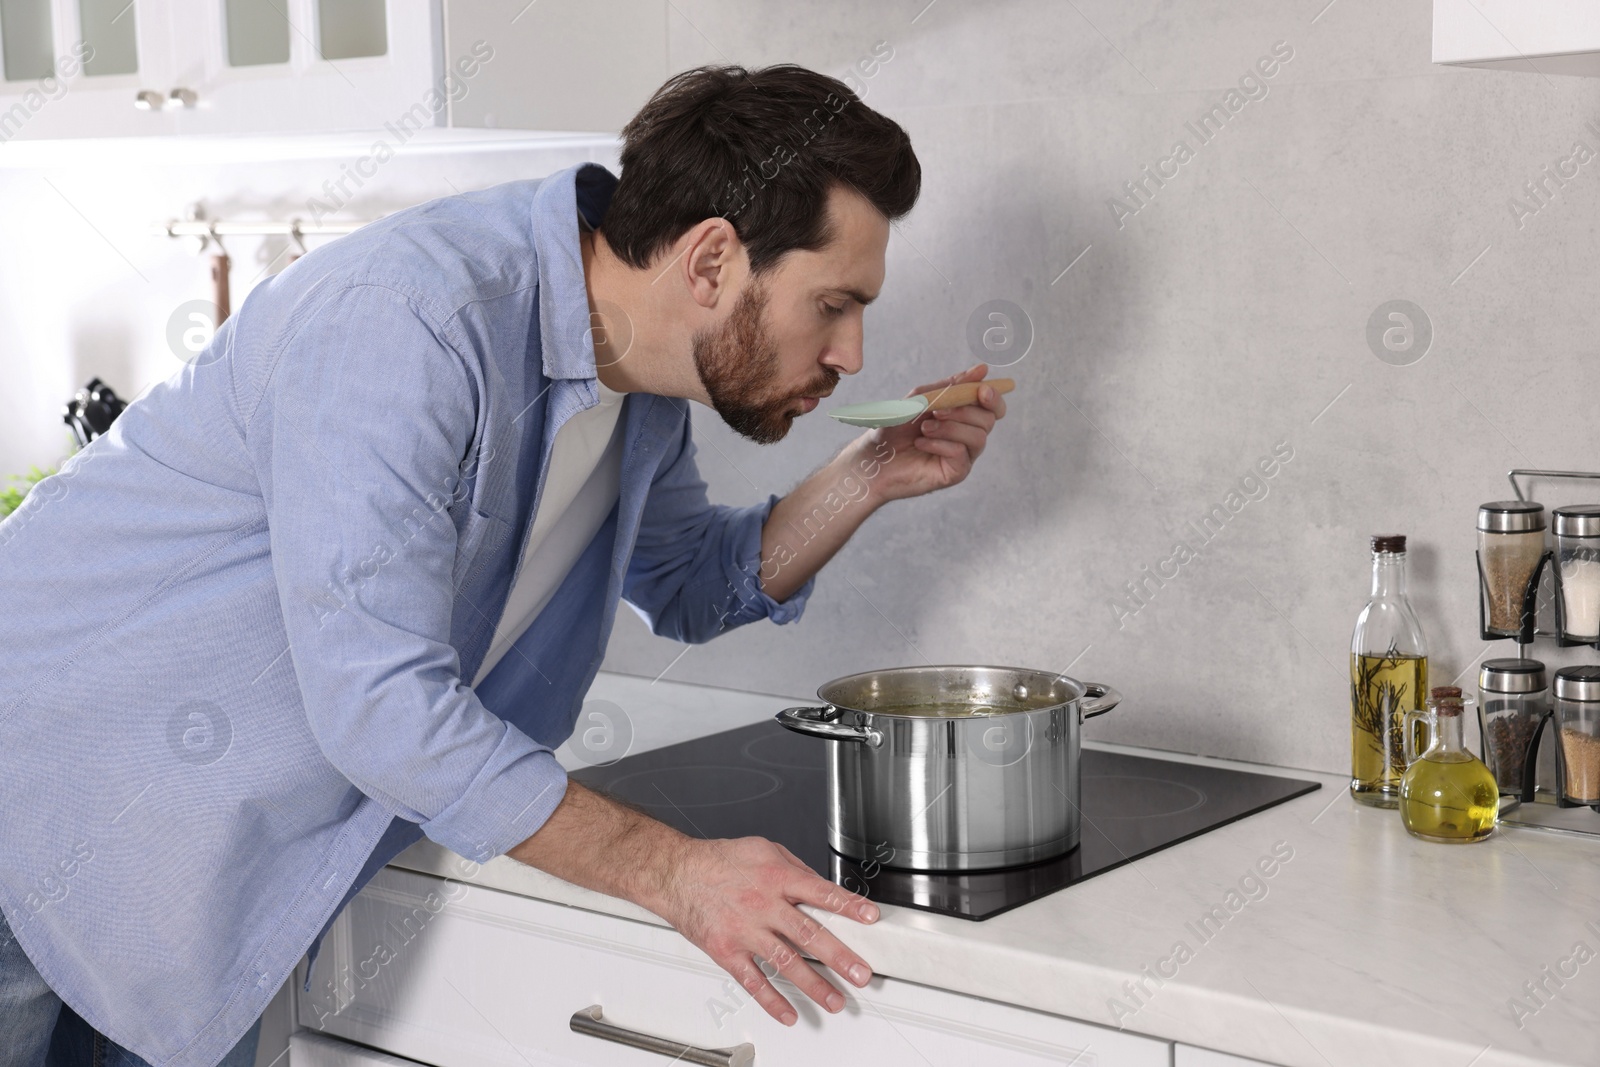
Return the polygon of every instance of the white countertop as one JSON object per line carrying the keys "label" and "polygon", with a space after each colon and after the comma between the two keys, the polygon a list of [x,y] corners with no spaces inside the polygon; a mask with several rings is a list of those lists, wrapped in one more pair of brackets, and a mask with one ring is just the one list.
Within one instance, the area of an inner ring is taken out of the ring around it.
{"label": "white countertop", "polygon": [[[1431,844],[1409,837],[1395,812],[1365,808],[1348,799],[1346,777],[1214,760],[1198,761],[1320,780],[1324,788],[980,923],[890,906],[872,927],[812,910],[884,975],[1293,1067],[1341,1067],[1382,1063],[1418,1067],[1489,1067],[1502,1064],[1600,1064],[1600,841],[1534,829],[1504,828],[1487,842],[1461,848]],[[799,700],[602,673],[588,695],[622,709],[634,732],[633,752],[756,722]],[[502,858],[483,866],[474,883],[660,925],[648,911]],[[397,866],[461,877],[451,854],[426,841],[401,856]],[[1293,855],[1262,879],[1256,865],[1276,849]],[[1200,920],[1215,906],[1227,916],[1199,935]],[[1543,1006],[1523,985],[1544,982]],[[1513,1017],[1513,998],[1525,1005],[1520,1020]],[[562,763],[580,766],[563,747]]]}

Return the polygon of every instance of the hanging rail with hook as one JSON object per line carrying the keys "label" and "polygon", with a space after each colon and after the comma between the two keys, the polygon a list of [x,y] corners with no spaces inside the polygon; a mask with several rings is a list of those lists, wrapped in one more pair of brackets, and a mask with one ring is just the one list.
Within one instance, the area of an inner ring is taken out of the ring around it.
{"label": "hanging rail with hook", "polygon": [[193,250],[198,254],[213,246],[217,250],[211,257],[212,303],[215,309],[214,327],[221,325],[231,314],[230,274],[231,264],[222,238],[236,236],[287,236],[299,251],[290,257],[289,263],[309,252],[304,239],[308,236],[335,236],[347,234],[367,224],[368,220],[354,220],[334,222],[307,221],[297,218],[251,222],[231,222],[207,217],[205,205],[199,201],[187,204],[185,217],[154,225],[150,232],[172,238],[187,238],[194,241]]}
{"label": "hanging rail with hook", "polygon": [[214,241],[221,237],[238,236],[287,236],[293,238],[305,236],[335,236],[347,234],[375,220],[357,220],[338,222],[316,222],[297,219],[254,222],[233,222],[206,219],[180,220],[175,219],[152,227],[151,233],[174,238],[193,237]]}

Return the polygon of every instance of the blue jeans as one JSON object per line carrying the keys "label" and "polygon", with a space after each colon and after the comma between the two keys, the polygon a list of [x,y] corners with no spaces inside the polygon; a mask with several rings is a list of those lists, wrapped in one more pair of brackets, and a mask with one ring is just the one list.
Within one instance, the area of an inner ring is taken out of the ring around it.
{"label": "blue jeans", "polygon": [[[149,1067],[147,1062],[101,1035],[88,1025],[47,986],[12,934],[4,918],[0,914],[0,1067]],[[260,1025],[258,1021],[217,1067],[253,1067]]]}

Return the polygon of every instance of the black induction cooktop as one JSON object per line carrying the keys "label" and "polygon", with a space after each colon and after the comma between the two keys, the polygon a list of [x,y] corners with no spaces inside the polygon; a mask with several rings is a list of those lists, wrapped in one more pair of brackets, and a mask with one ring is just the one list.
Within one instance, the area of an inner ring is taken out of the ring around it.
{"label": "black induction cooktop", "polygon": [[856,862],[831,851],[827,839],[825,740],[799,735],[769,721],[622,758],[613,765],[576,770],[570,777],[639,808],[683,832],[701,838],[760,836],[782,843],[809,866],[843,886],[877,901],[975,920],[984,919],[1319,788],[1320,783],[1086,748],[1082,754],[1082,826],[1080,846],[1065,856],[1035,864],[980,872],[921,873]]}

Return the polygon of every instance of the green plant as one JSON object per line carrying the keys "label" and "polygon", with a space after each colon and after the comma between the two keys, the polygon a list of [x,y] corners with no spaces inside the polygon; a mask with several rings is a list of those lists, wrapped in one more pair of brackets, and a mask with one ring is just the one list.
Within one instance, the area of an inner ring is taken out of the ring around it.
{"label": "green plant", "polygon": [[21,506],[27,494],[38,482],[55,473],[54,469],[46,471],[35,466],[25,475],[13,475],[8,479],[10,483],[4,490],[0,490],[0,519],[4,518]]}

